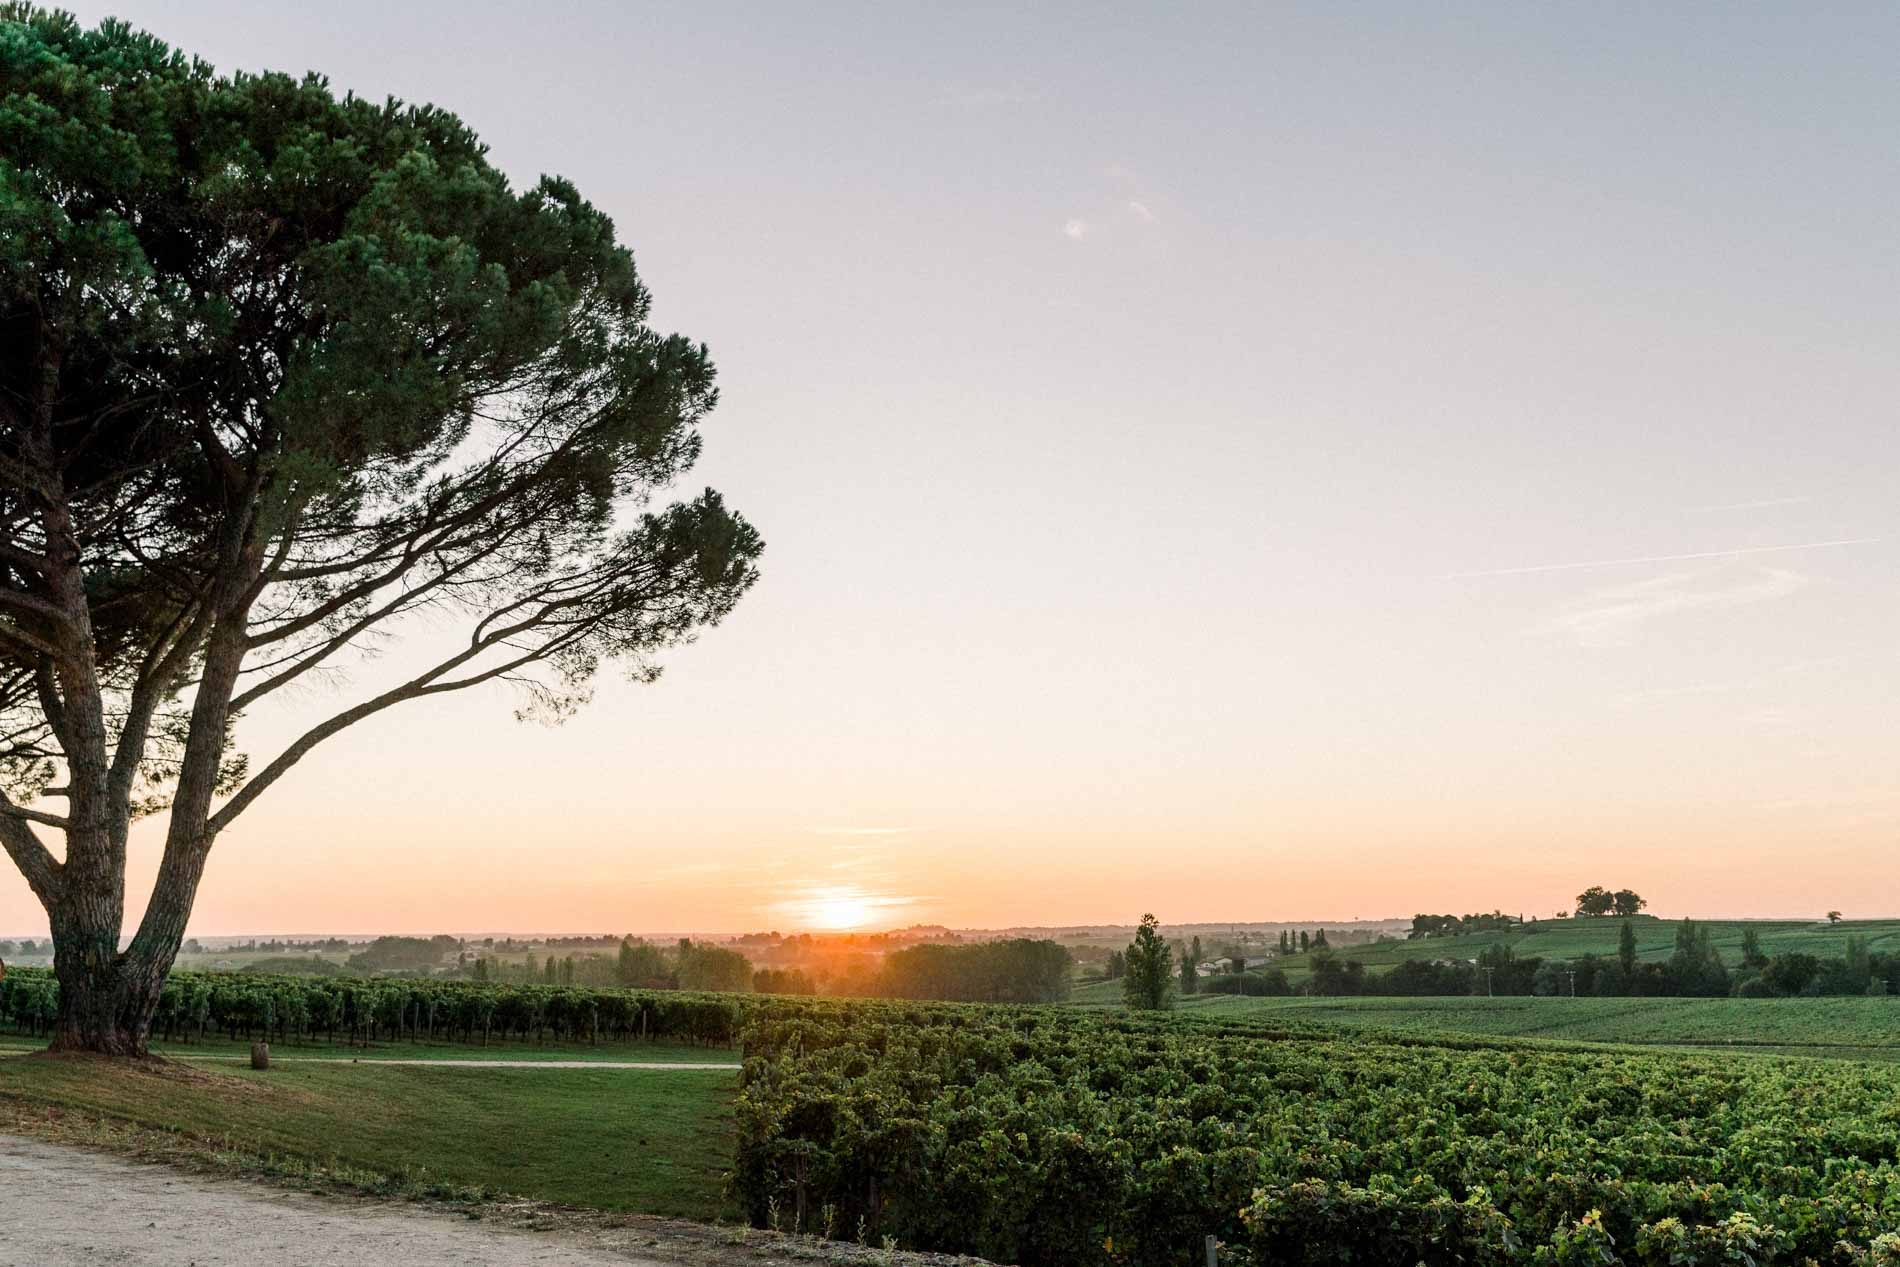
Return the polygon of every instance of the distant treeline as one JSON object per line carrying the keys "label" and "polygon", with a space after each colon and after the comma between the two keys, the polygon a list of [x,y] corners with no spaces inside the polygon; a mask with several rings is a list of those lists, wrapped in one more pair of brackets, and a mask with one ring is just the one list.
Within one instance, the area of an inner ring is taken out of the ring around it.
{"label": "distant treeline", "polygon": [[1023,939],[954,945],[918,945],[892,951],[879,959],[869,958],[838,974],[817,974],[801,968],[754,968],[740,951],[683,939],[671,948],[626,937],[613,957],[595,954],[537,959],[532,953],[519,963],[479,956],[468,967],[473,980],[569,986],[619,986],[652,989],[809,995],[816,993],[925,1000],[1033,1003],[1060,1002],[1067,998],[1075,966],[1070,951],[1054,942]]}
{"label": "distant treeline", "polygon": [[1048,940],[1013,939],[1002,941],[953,945],[923,944],[892,951],[873,964],[861,964],[843,973],[814,976],[802,969],[762,969],[753,974],[753,990],[763,993],[808,995],[818,993],[862,997],[963,1002],[1025,1003],[1057,1003],[1068,999],[1076,963],[1069,949]]}
{"label": "distant treeline", "polygon": [[880,997],[967,1002],[1052,1003],[1068,999],[1075,965],[1070,950],[1050,940],[1013,939],[1003,941],[958,945],[922,944],[886,954],[869,993]]}
{"label": "distant treeline", "polygon": [[[1900,955],[1870,951],[1863,937],[1849,935],[1838,958],[1795,952],[1764,955],[1754,929],[1744,929],[1741,967],[1731,970],[1712,945],[1707,928],[1685,919],[1677,928],[1674,952],[1667,961],[1639,961],[1633,927],[1624,923],[1617,955],[1562,960],[1517,955],[1503,943],[1482,951],[1475,960],[1412,960],[1375,975],[1361,962],[1319,952],[1310,958],[1311,974],[1299,992],[1314,995],[1448,996],[1477,994],[1600,997],[1774,997],[1900,994]],[[1228,978],[1212,978],[1202,988],[1231,993],[1291,993],[1283,978],[1257,986],[1227,986]]]}
{"label": "distant treeline", "polygon": [[1508,915],[1496,910],[1487,914],[1446,915],[1417,914],[1413,917],[1412,926],[1407,935],[1408,940],[1415,940],[1483,932],[1507,931],[1522,923],[1521,917]]}
{"label": "distant treeline", "polygon": [[460,953],[464,943],[460,939],[443,934],[428,938],[408,936],[382,936],[375,939],[360,952],[350,955],[346,962],[348,969],[364,972],[410,972],[432,970],[446,955]]}
{"label": "distant treeline", "polygon": [[467,967],[467,975],[476,981],[571,986],[613,986],[676,990],[743,992],[753,989],[753,970],[748,960],[737,951],[683,938],[667,949],[633,937],[623,937],[614,955],[592,954],[538,957],[531,952],[518,962],[478,955]]}

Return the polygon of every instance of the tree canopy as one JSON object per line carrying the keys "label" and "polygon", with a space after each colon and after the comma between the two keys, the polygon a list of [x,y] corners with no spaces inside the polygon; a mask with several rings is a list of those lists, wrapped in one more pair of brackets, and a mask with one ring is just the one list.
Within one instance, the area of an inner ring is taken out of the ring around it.
{"label": "tree canopy", "polygon": [[1124,955],[1123,993],[1126,1004],[1132,1008],[1151,1010],[1168,1008],[1173,1004],[1173,949],[1160,934],[1158,922],[1153,914],[1144,914],[1133,938]]}
{"label": "tree canopy", "polygon": [[[319,76],[224,75],[115,20],[87,30],[67,16],[13,3],[0,9],[0,783],[0,841],[50,914],[62,995],[61,1045],[137,1050],[215,837],[318,743],[393,705],[495,681],[515,686],[523,713],[559,719],[583,702],[598,668],[612,661],[641,681],[659,672],[653,655],[725,616],[755,579],[760,537],[711,490],[670,504],[657,500],[699,457],[699,426],[717,399],[706,347],[650,327],[651,299],[610,220],[558,177],[514,189],[467,126],[442,109],[337,96]],[[424,611],[463,630],[435,662],[387,688],[348,699],[282,750],[251,762],[232,742],[242,714],[287,687],[333,676],[395,622]],[[159,809],[171,813],[154,898],[128,948],[120,945],[128,823]],[[64,837],[59,860],[34,828]]]}

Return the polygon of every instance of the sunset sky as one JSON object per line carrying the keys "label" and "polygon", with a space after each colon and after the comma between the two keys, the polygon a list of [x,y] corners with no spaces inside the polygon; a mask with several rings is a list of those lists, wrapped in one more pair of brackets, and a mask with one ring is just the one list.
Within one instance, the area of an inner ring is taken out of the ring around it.
{"label": "sunset sky", "polygon": [[[505,690],[408,706],[325,747],[249,811],[214,851],[191,931],[741,930],[815,925],[1032,924],[1379,917],[1442,910],[1554,911],[1588,883],[1636,887],[1662,915],[1893,915],[1900,906],[1900,526],[1894,523],[1900,315],[1899,11],[1887,6],[1036,6],[362,3],[70,5],[88,22],[115,12],[226,70],[323,70],[340,89],[435,102],[467,118],[518,182],[557,171],[613,216],[656,296],[656,322],[709,343],[723,388],[692,483],[718,487],[767,537],[763,579],[734,615],[642,688],[605,678],[592,706],[559,729],[518,723]],[[241,745],[256,757],[453,630],[420,624],[354,677],[248,719]],[[0,879],[0,932],[43,931],[39,906],[12,872]],[[139,828],[135,891],[156,867],[157,823]]]}

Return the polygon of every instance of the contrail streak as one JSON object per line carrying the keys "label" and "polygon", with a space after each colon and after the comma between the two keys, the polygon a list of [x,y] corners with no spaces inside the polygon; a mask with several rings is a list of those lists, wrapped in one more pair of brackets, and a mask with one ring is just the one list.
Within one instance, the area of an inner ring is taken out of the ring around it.
{"label": "contrail streak", "polygon": [[1456,572],[1441,575],[1438,579],[1444,580],[1510,576],[1634,565],[1727,558],[1770,553],[1879,543],[1880,538],[1856,538],[1665,555],[1525,566],[1521,567]]}

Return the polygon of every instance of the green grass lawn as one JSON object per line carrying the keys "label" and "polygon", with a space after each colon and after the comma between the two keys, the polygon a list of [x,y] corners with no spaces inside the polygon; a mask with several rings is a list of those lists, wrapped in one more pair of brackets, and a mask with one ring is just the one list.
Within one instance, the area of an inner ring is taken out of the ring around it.
{"label": "green grass lawn", "polygon": [[407,1066],[284,1064],[262,1074],[243,1068],[153,1070],[95,1059],[0,1058],[0,1099],[31,1110],[52,1108],[186,1135],[215,1145],[425,1183],[479,1188],[567,1204],[708,1220],[729,1213],[723,1194],[723,1176],[733,1152],[731,1110],[736,1074],[719,1071],[466,1069]]}

